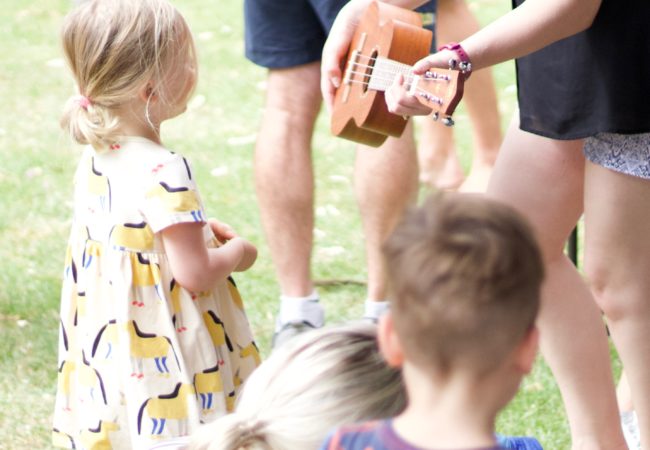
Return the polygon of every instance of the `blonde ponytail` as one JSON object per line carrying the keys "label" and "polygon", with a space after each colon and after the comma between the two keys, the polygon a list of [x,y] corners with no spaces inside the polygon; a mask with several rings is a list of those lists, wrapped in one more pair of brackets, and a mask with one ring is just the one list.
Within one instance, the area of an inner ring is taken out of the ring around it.
{"label": "blonde ponytail", "polygon": [[[143,88],[150,86],[152,91],[158,93],[161,101],[167,101],[159,90],[165,78],[175,71],[183,70],[189,66],[196,69],[196,54],[192,36],[187,24],[181,15],[167,0],[91,0],[82,3],[66,16],[61,30],[61,40],[65,57],[81,95],[70,98],[64,108],[61,125],[77,143],[92,145],[97,150],[108,147],[119,137],[121,124],[118,118],[120,110],[137,96]],[[185,102],[191,94],[190,89],[186,95]]]}
{"label": "blonde ponytail", "polygon": [[87,97],[79,95],[69,99],[64,107],[63,113],[60,124],[63,129],[68,131],[73,140],[80,144],[88,144],[92,146],[96,149],[108,148],[115,142],[116,138],[119,134],[119,122],[117,118],[111,114],[110,110],[94,103]]}

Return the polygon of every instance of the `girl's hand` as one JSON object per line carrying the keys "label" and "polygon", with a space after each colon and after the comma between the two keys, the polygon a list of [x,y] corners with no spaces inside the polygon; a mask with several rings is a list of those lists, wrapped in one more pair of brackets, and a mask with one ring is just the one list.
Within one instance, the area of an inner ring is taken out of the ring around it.
{"label": "girl's hand", "polygon": [[[240,271],[248,269],[254,262],[257,256],[257,250],[252,244],[240,237],[236,236],[231,238],[218,247],[208,247],[205,242],[204,223],[194,222],[192,223],[181,223],[170,226],[162,230],[162,238],[173,276],[180,285],[189,290],[195,292],[207,291],[226,279],[233,271]],[[215,221],[214,225],[221,237],[235,235],[226,225]]]}
{"label": "girl's hand", "polygon": [[385,99],[389,112],[395,114],[402,115],[406,121],[410,116],[419,115],[426,115],[430,114],[432,110],[423,104],[416,98],[408,92],[407,88],[404,83],[404,78],[402,74],[399,74],[395,79],[390,88],[385,93]]}
{"label": "girl's hand", "polygon": [[[400,73],[396,78],[391,86],[385,93],[385,100],[389,111],[394,114],[402,115],[406,120],[410,116],[430,114],[432,110],[424,105],[413,96],[409,94],[407,88],[404,84],[404,77]],[[448,68],[450,59],[456,58],[455,53],[449,50],[442,50],[442,51],[432,54],[418,61],[413,67],[413,73],[417,75],[422,75],[430,69],[444,68]]]}
{"label": "girl's hand", "polygon": [[257,250],[255,246],[251,243],[243,238],[239,237],[235,237],[232,243],[238,242],[242,247],[242,251],[243,253],[240,261],[238,265],[236,266],[235,271],[244,271],[248,269],[253,265],[256,260],[257,256]]}
{"label": "girl's hand", "polygon": [[431,54],[415,63],[413,67],[413,73],[417,75],[423,75],[428,70],[432,68],[448,69],[450,59],[458,59],[457,55],[453,51],[445,49],[435,53]]}
{"label": "girl's hand", "polygon": [[231,226],[214,218],[211,218],[207,221],[212,231],[218,240],[223,243],[238,236]]}

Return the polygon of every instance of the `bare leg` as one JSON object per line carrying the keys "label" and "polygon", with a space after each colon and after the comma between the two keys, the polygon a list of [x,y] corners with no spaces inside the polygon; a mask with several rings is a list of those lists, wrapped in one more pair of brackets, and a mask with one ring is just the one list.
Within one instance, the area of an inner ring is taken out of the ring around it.
{"label": "bare leg", "polygon": [[381,247],[385,239],[392,230],[407,206],[416,199],[418,168],[411,123],[410,122],[401,139],[390,138],[379,148],[359,146],[356,159],[354,184],[365,236],[368,273],[368,299],[380,301],[386,300],[386,276]]}
{"label": "bare leg", "polygon": [[620,378],[616,388],[616,392],[618,405],[620,412],[628,412],[633,410],[634,408],[631,396],[630,387],[625,372],[623,371]]}
{"label": "bare leg", "polygon": [[[491,68],[474,72],[465,85],[464,102],[471,120],[474,151],[471,170],[459,190],[468,192],[481,192],[485,191],[502,139],[500,119],[496,92]],[[462,179],[462,169],[455,154],[456,149],[453,144],[452,130],[435,123],[425,122],[426,133],[424,137],[423,155],[421,156],[422,168],[431,168],[431,179],[437,172],[439,181],[436,185],[441,188],[450,187]],[[464,0],[441,0],[438,4],[436,31],[438,44],[443,44],[452,41],[459,41],[479,30],[480,26]],[[439,152],[439,157],[432,153]],[[446,161],[443,166],[439,161]]]}
{"label": "bare leg", "polygon": [[420,173],[420,182],[434,188],[445,190],[455,190],[459,188],[465,179],[464,173],[458,157],[453,135],[453,128],[435,122],[426,116],[421,123],[420,142],[418,150]]}
{"label": "bare leg", "polygon": [[641,432],[642,448],[650,448],[650,300],[648,296],[650,289],[650,241],[648,237],[650,181],[612,171],[588,161],[586,174],[585,203],[586,245],[585,256],[586,270],[598,302],[607,317],[611,333],[624,366]]}
{"label": "bare leg", "polygon": [[558,382],[569,420],[573,450],[603,450],[626,449],[619,422],[607,338],[599,311],[586,285],[573,265],[563,252],[564,243],[582,212],[583,198],[584,160],[581,141],[555,141],[521,131],[515,118],[506,135],[488,189],[488,195],[515,207],[529,219],[538,237],[545,261],[546,279],[543,289],[542,306],[538,322],[541,333],[541,349]]}
{"label": "bare leg", "polygon": [[319,87],[320,71],[319,62],[287,69],[269,71],[266,103],[255,151],[255,181],[262,222],[282,293],[292,297],[308,296],[313,290],[310,269],[310,262],[313,239],[313,224],[314,185],[311,152],[311,141],[315,120],[319,111],[321,100]]}

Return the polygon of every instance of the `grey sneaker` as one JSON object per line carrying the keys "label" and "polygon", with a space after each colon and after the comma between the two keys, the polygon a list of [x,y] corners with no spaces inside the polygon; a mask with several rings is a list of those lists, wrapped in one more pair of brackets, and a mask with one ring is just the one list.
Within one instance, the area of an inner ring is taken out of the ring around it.
{"label": "grey sneaker", "polygon": [[297,322],[289,322],[285,324],[276,331],[274,333],[272,340],[272,349],[275,349],[285,344],[285,343],[301,333],[318,328],[307,321],[303,321]]}

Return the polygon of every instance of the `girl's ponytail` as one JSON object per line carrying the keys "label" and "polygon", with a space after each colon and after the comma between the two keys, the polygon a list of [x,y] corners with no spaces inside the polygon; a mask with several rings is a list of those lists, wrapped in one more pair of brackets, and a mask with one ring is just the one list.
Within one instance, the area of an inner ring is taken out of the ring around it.
{"label": "girl's ponytail", "polygon": [[[185,74],[187,67],[196,68],[196,63],[193,39],[187,23],[170,2],[160,2],[153,0],[93,0],[83,2],[65,17],[61,31],[61,39],[64,54],[80,95],[72,97],[66,104],[60,125],[79,143],[92,145],[97,150],[108,148],[125,132],[119,128],[127,126],[117,118],[129,121],[128,109],[140,105],[131,104],[149,84],[162,103],[169,101],[165,97],[164,80],[173,75]],[[149,118],[149,103],[145,109],[148,125],[155,134],[159,131]],[[184,98],[174,100],[180,103],[187,100],[192,92],[188,88]]]}
{"label": "girl's ponytail", "polygon": [[61,120],[61,125],[63,129],[68,131],[73,139],[80,144],[88,144],[92,146],[97,150],[105,149],[114,143],[119,133],[118,128],[119,123],[116,117],[111,114],[109,109],[103,107],[95,102],[89,97],[81,95],[77,95],[69,99],[65,106]]}
{"label": "girl's ponytail", "polygon": [[198,432],[194,434],[190,444],[189,449],[196,450],[274,450],[270,443],[263,423],[257,420],[250,419],[239,413],[235,412],[218,419],[208,426],[201,427]]}

